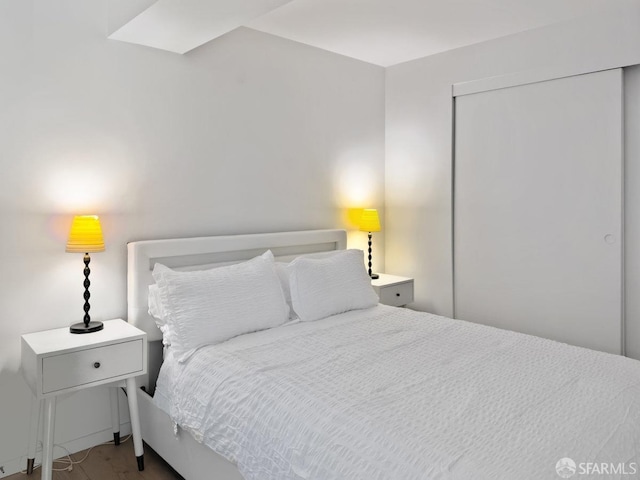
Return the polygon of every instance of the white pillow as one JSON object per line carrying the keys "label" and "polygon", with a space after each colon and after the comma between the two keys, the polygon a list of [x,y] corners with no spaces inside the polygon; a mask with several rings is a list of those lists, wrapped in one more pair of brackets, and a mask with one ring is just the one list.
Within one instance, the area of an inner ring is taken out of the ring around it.
{"label": "white pillow", "polygon": [[[286,301],[290,309],[290,319],[292,320],[299,319],[293,307],[291,299],[290,284],[289,278],[290,272],[288,268],[287,268],[290,263],[286,262],[276,262],[276,271],[280,280],[280,281]],[[321,259],[328,258],[337,254],[344,253],[344,250],[333,250],[329,251],[319,252],[299,255],[296,259],[303,258]]]}
{"label": "white pillow", "polygon": [[198,348],[205,345],[216,344],[238,335],[274,327],[285,323],[289,317],[289,310],[276,272],[272,253],[268,251],[263,255],[241,263],[209,270],[180,272],[159,264],[154,265],[153,276],[159,289],[161,303],[171,332],[171,347],[178,361],[183,362]]}
{"label": "white pillow", "polygon": [[371,284],[370,278],[365,270],[364,263],[363,251],[353,249],[340,252],[327,258],[318,259],[306,258],[299,258],[291,262],[288,266],[292,305],[296,313],[302,321],[312,321],[352,310],[369,308],[378,304],[378,298]]}
{"label": "white pillow", "polygon": [[153,284],[148,287],[149,296],[148,294],[148,313],[153,317],[156,324],[163,334],[163,345],[171,345],[170,330],[160,297],[159,287],[155,284]]}

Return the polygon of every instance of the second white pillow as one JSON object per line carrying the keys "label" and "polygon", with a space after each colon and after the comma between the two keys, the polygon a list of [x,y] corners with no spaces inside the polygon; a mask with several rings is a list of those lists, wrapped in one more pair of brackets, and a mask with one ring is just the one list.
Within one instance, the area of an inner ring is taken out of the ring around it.
{"label": "second white pillow", "polygon": [[364,253],[360,250],[350,249],[322,259],[298,258],[288,265],[291,294],[291,299],[294,310],[302,321],[312,321],[352,310],[368,308],[375,306],[379,300],[371,285],[371,281],[364,267]]}

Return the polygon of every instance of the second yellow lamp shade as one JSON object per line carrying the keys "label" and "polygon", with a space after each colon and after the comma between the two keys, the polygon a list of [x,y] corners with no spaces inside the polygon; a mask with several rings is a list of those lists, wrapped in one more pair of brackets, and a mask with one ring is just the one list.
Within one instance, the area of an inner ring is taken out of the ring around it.
{"label": "second yellow lamp shade", "polygon": [[377,209],[363,209],[362,215],[360,219],[359,226],[360,231],[369,232],[377,232],[381,230],[379,218],[378,214]]}

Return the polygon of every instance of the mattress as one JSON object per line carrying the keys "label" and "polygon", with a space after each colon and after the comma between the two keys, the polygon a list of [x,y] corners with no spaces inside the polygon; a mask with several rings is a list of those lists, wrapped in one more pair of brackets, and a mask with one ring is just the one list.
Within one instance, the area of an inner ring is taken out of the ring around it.
{"label": "mattress", "polygon": [[624,474],[640,463],[640,362],[526,335],[424,313],[380,305],[371,309],[351,312],[310,323],[298,323],[238,337],[221,344],[200,349],[189,361],[180,364],[167,355],[158,380],[156,400],[178,426],[235,464],[246,480],[331,479],[367,480],[386,479],[532,479],[557,478],[556,463],[566,457],[578,464],[610,464],[618,470],[606,478],[631,478]]}

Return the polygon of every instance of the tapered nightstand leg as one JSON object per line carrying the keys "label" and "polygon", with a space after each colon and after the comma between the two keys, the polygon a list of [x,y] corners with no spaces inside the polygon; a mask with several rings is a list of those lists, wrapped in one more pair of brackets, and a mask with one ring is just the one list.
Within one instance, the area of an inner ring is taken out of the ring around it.
{"label": "tapered nightstand leg", "polygon": [[131,422],[132,433],[134,445],[134,449],[138,464],[138,468],[140,471],[144,470],[143,447],[137,398],[137,390],[135,378],[128,378],[126,381],[128,403]]}
{"label": "tapered nightstand leg", "polygon": [[115,445],[120,445],[120,419],[119,412],[118,391],[118,387],[110,387],[110,397],[111,415],[113,436]]}
{"label": "tapered nightstand leg", "polygon": [[40,422],[41,421],[42,411],[44,405],[42,401],[39,401],[35,396],[32,397],[28,444],[27,461],[27,473],[28,475],[32,474],[35,460]]}
{"label": "tapered nightstand leg", "polygon": [[44,400],[44,434],[42,467],[41,480],[52,480],[53,452],[54,428],[56,404],[56,397],[49,397]]}

